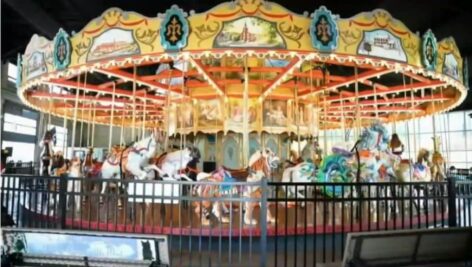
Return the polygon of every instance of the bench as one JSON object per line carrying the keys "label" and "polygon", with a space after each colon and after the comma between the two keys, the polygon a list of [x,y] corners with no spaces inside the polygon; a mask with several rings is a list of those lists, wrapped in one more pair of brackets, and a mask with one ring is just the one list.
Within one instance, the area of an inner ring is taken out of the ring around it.
{"label": "bench", "polygon": [[454,266],[454,264],[469,266],[472,260],[472,228],[467,228],[418,229],[410,230],[382,231],[376,232],[354,233],[348,233],[342,266],[347,267],[358,267],[356,266],[371,267],[404,266]]}

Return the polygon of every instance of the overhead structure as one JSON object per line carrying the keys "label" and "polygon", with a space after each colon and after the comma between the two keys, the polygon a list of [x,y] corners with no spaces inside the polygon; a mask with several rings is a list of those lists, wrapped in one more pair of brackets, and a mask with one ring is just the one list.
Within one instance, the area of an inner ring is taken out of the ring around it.
{"label": "overhead structure", "polygon": [[364,12],[350,18],[340,18],[322,6],[310,14],[295,14],[278,4],[259,0],[251,1],[240,0],[220,4],[204,13],[186,12],[175,6],[156,17],[146,17],[137,13],[111,8],[85,26],[80,32],[70,34],[60,29],[53,41],[34,34],[23,55],[18,56],[18,94],[24,103],[43,112],[90,123],[132,127],[137,129],[161,126],[168,134],[197,132],[214,133],[219,131],[280,133],[293,132],[302,135],[312,135],[319,130],[354,127],[369,124],[374,120],[389,122],[411,119],[449,110],[460,104],[468,92],[464,85],[466,68],[453,38],[447,38],[438,42],[430,30],[420,36],[414,33],[384,10]]}

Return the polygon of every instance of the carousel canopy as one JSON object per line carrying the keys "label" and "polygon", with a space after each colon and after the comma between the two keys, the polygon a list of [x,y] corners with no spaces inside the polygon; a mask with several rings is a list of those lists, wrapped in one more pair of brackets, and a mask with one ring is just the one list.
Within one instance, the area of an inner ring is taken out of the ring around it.
{"label": "carousel canopy", "polygon": [[323,6],[304,14],[295,14],[278,4],[258,0],[248,1],[241,0],[220,4],[204,13],[186,12],[175,5],[156,17],[146,17],[137,13],[111,8],[76,33],[67,33],[60,28],[52,41],[34,34],[23,55],[18,56],[18,94],[24,103],[36,109],[59,116],[102,124],[126,125],[132,127],[154,127],[164,124],[169,132],[264,131],[277,133],[298,131],[303,134],[312,134],[320,129],[329,129],[369,124],[374,120],[387,122],[411,119],[449,110],[460,104],[467,94],[467,68],[452,37],[441,40],[436,39],[433,32],[427,31],[418,36],[384,10],[378,9],[361,13],[350,18],[341,18]]}

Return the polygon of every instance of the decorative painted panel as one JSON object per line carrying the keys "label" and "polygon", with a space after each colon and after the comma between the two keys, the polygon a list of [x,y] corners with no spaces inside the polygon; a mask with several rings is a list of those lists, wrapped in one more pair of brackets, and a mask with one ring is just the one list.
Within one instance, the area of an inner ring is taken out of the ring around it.
{"label": "decorative painted panel", "polygon": [[324,6],[322,6],[314,12],[312,16],[312,20],[310,26],[310,33],[313,47],[322,52],[330,52],[336,49],[338,45],[339,32],[338,27],[336,23],[336,17]]}

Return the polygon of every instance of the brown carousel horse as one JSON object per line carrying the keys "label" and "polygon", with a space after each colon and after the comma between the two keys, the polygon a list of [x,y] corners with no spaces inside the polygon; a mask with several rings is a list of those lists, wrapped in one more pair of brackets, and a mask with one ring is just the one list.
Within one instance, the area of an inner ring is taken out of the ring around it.
{"label": "brown carousel horse", "polygon": [[[257,152],[252,155],[249,161],[249,166],[248,170],[229,170],[222,167],[211,173],[206,173],[202,172],[197,175],[197,181],[204,181],[213,182],[216,184],[208,184],[196,186],[193,193],[205,198],[220,198],[226,195],[233,194],[242,194],[246,197],[255,198],[261,198],[262,194],[262,189],[258,186],[253,185],[247,187],[244,191],[240,187],[231,185],[231,182],[241,179],[235,179],[234,175],[249,182],[258,182],[265,178],[271,177],[271,168],[276,168],[279,160],[272,151],[267,149]],[[226,206],[222,201],[218,201],[204,200],[206,201],[196,202],[194,204],[197,215],[203,214],[202,220],[202,224],[209,225],[210,209],[220,221],[224,223],[229,222],[229,219],[222,215],[229,213]],[[252,218],[253,208],[261,204],[259,202],[246,202],[245,207],[246,211],[244,217],[245,224],[254,224],[257,222]],[[276,221],[268,209],[267,218],[270,223]],[[225,185],[220,185],[221,181]]]}
{"label": "brown carousel horse", "polygon": [[[98,162],[97,160],[93,159],[94,150],[93,147],[89,147],[88,151],[82,164],[82,170],[84,177],[88,179],[92,179],[98,177],[100,177],[100,171],[102,166],[102,162]],[[98,184],[97,184],[92,181],[90,181],[85,183],[84,188],[85,191],[94,191],[98,188]]]}
{"label": "brown carousel horse", "polygon": [[446,177],[444,169],[444,165],[445,161],[442,155],[439,151],[440,143],[441,145],[439,137],[433,137],[434,145],[434,151],[432,155],[431,168],[432,181],[444,181]]}

